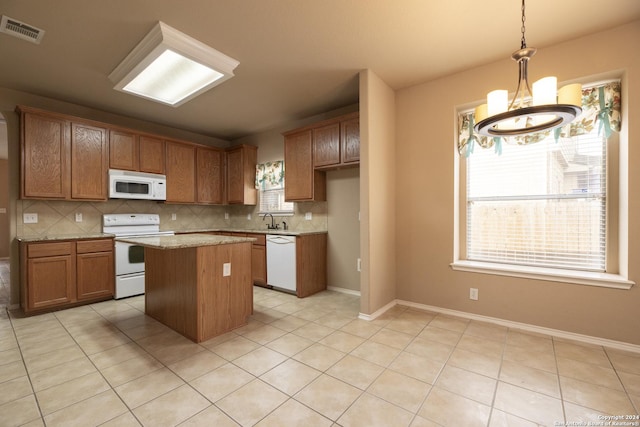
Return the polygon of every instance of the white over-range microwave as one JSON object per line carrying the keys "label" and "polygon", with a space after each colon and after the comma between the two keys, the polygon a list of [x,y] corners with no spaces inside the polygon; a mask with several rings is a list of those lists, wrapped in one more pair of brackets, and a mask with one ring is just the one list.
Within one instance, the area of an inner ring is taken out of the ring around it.
{"label": "white over-range microwave", "polygon": [[166,175],[109,169],[109,198],[149,200],[166,200]]}

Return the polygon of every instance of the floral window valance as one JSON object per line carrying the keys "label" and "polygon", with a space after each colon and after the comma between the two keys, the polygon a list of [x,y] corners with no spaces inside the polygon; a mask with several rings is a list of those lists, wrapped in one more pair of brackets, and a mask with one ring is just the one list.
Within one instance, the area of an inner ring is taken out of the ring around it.
{"label": "floral window valance", "polygon": [[284,188],[284,160],[278,160],[280,161],[268,162],[256,165],[256,171],[255,188],[262,190],[275,190]]}
{"label": "floral window valance", "polygon": [[487,137],[473,133],[473,111],[460,113],[458,123],[458,149],[460,153],[466,156],[472,153],[476,144],[482,148],[489,148],[494,147],[496,152],[500,154],[502,141],[512,144],[524,145],[538,142],[548,137],[553,132],[556,140],[561,137],[570,137],[587,133],[591,131],[597,126],[600,134],[604,131],[604,136],[608,138],[613,131],[619,132],[621,127],[621,84],[619,80],[582,88],[582,113],[569,125],[553,130],[539,132],[527,135],[508,137]]}

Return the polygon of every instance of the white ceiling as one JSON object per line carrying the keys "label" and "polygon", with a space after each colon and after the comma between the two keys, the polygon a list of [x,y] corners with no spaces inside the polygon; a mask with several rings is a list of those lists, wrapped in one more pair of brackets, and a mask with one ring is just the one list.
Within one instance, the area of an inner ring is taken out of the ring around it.
{"label": "white ceiling", "polygon": [[[507,58],[520,46],[520,0],[220,0],[117,0],[99,1],[77,0],[2,0],[0,13],[45,30],[43,42],[37,45],[0,33],[0,86],[66,101],[226,139],[232,139],[271,128],[285,122],[310,116],[358,101],[358,72],[368,67],[394,89],[399,89],[472,67]],[[159,20],[241,61],[234,78],[176,109],[115,91],[107,76]],[[527,7],[527,45],[540,48],[640,19],[640,0],[529,0]]]}

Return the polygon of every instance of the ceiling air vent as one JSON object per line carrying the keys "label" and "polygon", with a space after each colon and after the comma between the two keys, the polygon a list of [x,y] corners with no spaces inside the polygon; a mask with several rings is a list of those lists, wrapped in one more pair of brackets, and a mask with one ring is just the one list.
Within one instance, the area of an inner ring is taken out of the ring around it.
{"label": "ceiling air vent", "polygon": [[32,42],[38,45],[44,36],[45,31],[29,25],[12,18],[3,15],[0,21],[0,32]]}

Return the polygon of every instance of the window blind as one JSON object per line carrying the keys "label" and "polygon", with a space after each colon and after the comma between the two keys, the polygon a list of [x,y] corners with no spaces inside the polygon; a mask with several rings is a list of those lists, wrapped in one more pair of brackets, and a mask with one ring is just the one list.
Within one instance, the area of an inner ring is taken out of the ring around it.
{"label": "window blind", "polygon": [[606,141],[595,129],[585,134],[568,138],[560,138],[557,143],[552,135],[539,143],[524,145],[503,144],[501,156],[490,150],[478,150],[467,158],[467,260],[593,271],[605,271],[606,249]]}

